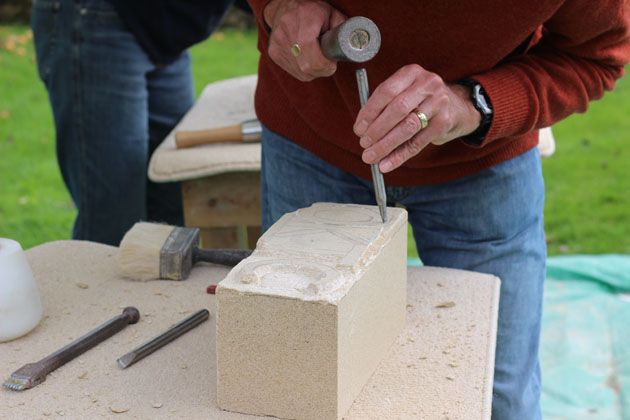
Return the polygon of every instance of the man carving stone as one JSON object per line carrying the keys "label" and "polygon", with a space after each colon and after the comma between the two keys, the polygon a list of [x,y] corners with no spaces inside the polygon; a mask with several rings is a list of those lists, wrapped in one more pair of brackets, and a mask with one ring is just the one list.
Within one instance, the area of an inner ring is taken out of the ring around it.
{"label": "man carving stone", "polygon": [[[589,101],[601,98],[623,74],[630,56],[629,13],[625,1],[550,0],[530,2],[432,2],[335,0],[330,2],[301,0],[249,0],[259,25],[260,66],[255,103],[257,114],[263,125],[262,159],[263,229],[268,228],[285,213],[319,202],[375,204],[369,164],[378,163],[385,177],[388,203],[406,206],[420,257],[428,265],[466,269],[493,274],[502,280],[494,383],[493,418],[499,420],[533,420],[541,418],[539,399],[541,379],[538,354],[546,253],[543,223],[544,186],[537,147],[539,131],[576,112],[586,112]],[[318,36],[353,16],[366,16],[375,22],[383,36],[380,52],[365,64],[373,94],[362,109],[359,103],[354,76],[357,64],[328,61],[320,49]]]}

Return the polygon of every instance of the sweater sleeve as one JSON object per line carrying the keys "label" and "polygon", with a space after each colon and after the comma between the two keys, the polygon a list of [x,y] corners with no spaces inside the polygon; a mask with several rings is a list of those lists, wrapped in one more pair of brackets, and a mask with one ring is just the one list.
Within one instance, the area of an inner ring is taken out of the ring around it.
{"label": "sweater sleeve", "polygon": [[630,14],[625,0],[567,0],[543,26],[543,34],[539,42],[527,53],[506,59],[490,70],[470,76],[483,85],[492,102],[494,114],[492,123],[483,144],[505,137],[524,134],[532,130],[549,126],[576,112],[586,112],[589,101],[602,98],[605,92],[613,89],[616,80],[625,74],[624,66],[630,58]]}

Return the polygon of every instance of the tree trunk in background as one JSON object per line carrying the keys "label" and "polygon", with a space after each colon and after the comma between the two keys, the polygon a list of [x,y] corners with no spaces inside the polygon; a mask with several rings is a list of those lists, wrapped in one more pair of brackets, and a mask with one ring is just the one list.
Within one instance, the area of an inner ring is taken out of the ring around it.
{"label": "tree trunk in background", "polygon": [[13,23],[18,23],[27,24],[30,19],[30,12],[32,5],[32,0],[3,0],[0,4],[0,24]]}

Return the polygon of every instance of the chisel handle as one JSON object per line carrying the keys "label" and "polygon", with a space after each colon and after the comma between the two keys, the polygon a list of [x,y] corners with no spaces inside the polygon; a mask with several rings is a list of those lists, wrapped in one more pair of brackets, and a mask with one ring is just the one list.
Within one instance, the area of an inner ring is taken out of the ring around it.
{"label": "chisel handle", "polygon": [[176,131],[175,136],[175,140],[177,148],[187,148],[207,144],[230,142],[253,142],[261,140],[260,139],[262,129],[259,120],[247,120],[240,124],[214,128],[210,129],[194,130],[188,130]]}
{"label": "chisel handle", "polygon": [[175,134],[176,144],[178,148],[187,148],[206,144],[226,142],[242,142],[242,137],[240,124],[212,129],[181,131],[177,131]]}
{"label": "chisel handle", "polygon": [[197,262],[206,262],[233,267],[252,254],[252,250],[232,249],[211,249],[193,248],[193,265]]}

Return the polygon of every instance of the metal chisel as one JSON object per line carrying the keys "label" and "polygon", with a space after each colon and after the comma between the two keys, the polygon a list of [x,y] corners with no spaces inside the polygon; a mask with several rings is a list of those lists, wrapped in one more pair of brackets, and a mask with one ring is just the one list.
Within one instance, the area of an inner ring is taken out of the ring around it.
{"label": "metal chisel", "polygon": [[117,359],[119,365],[123,370],[174,340],[186,332],[194,328],[209,318],[209,310],[202,309],[167,330],[159,335]]}
{"label": "metal chisel", "polygon": [[140,319],[140,312],[134,307],[126,307],[121,315],[116,316],[105,323],[89,332],[48,356],[35,363],[30,363],[25,365],[13,373],[2,385],[13,390],[20,391],[35,387],[46,379],[46,375],[98,344],[125,328],[129,324],[134,324]]}
{"label": "metal chisel", "polygon": [[[378,205],[383,224],[387,221],[386,204],[386,194],[383,176],[379,168],[378,163],[370,164],[371,168],[372,176],[375,192],[376,201]],[[356,70],[356,76],[358,87],[361,106],[363,107],[369,98],[369,87],[367,79],[367,71],[363,68]]]}

